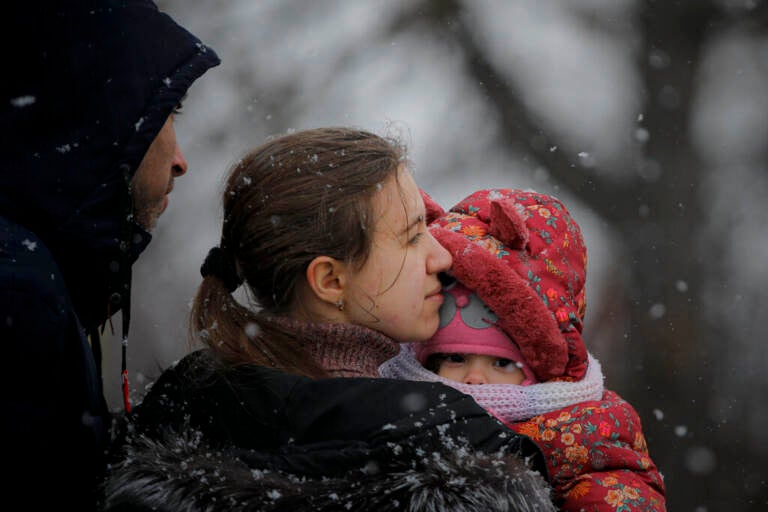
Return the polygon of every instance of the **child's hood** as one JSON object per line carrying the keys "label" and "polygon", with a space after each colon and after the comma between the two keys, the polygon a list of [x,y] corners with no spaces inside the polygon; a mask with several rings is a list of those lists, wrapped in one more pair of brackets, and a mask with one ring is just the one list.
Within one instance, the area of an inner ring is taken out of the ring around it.
{"label": "child's hood", "polygon": [[587,351],[581,335],[585,310],[585,283],[587,260],[586,248],[579,227],[560,200],[548,195],[515,189],[487,189],[473,193],[446,212],[427,195],[423,193],[432,234],[453,256],[452,275],[471,290],[498,316],[498,325],[517,343],[524,358],[540,382],[552,380],[579,380],[584,377],[587,367]]}

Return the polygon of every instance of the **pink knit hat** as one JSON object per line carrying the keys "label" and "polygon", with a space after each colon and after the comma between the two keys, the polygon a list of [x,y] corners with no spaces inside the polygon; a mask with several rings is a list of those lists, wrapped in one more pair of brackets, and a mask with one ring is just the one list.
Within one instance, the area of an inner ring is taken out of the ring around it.
{"label": "pink knit hat", "polygon": [[480,354],[508,359],[517,363],[525,375],[525,379],[520,385],[529,385],[537,382],[535,375],[524,361],[516,345],[496,324],[498,317],[480,300],[478,296],[459,282],[455,282],[443,288],[445,301],[440,309],[440,325],[434,336],[429,341],[414,344],[416,358],[423,366],[431,354],[440,353]]}
{"label": "pink knit hat", "polygon": [[476,294],[498,318],[497,324],[517,345],[524,361],[540,382],[552,380],[581,380],[587,371],[587,351],[581,335],[586,304],[584,288],[587,262],[586,249],[579,227],[559,200],[544,194],[514,189],[489,189],[475,192],[446,212],[423,192],[431,234],[453,255],[452,275],[461,283]]}

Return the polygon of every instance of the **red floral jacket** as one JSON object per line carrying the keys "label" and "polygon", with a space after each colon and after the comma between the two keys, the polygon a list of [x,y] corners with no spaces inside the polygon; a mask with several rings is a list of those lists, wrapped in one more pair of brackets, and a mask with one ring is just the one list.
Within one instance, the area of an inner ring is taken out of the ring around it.
{"label": "red floral jacket", "polygon": [[608,512],[665,511],[665,490],[661,476],[649,455],[639,416],[631,405],[612,391],[605,391],[602,400],[584,402],[537,416],[527,421],[507,424],[510,428],[535,440],[544,452],[555,495],[555,502],[562,511]]}

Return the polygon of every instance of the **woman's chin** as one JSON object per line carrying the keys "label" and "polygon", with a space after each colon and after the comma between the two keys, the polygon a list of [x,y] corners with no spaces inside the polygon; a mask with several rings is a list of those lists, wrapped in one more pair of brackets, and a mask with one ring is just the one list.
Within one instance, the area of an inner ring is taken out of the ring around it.
{"label": "woman's chin", "polygon": [[414,335],[410,341],[416,343],[425,342],[432,338],[436,332],[439,326],[439,318],[440,317],[436,316],[433,322],[430,322],[428,327],[426,327],[418,333]]}

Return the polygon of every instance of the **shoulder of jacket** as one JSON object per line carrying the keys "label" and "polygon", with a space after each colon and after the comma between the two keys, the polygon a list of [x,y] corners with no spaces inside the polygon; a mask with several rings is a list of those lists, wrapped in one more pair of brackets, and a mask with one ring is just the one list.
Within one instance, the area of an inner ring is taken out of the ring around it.
{"label": "shoulder of jacket", "polygon": [[43,242],[33,233],[20,226],[3,221],[0,225],[0,299],[5,310],[23,312],[24,316],[45,318],[49,322],[59,318],[64,318],[71,306],[65,282],[57,264]]}

